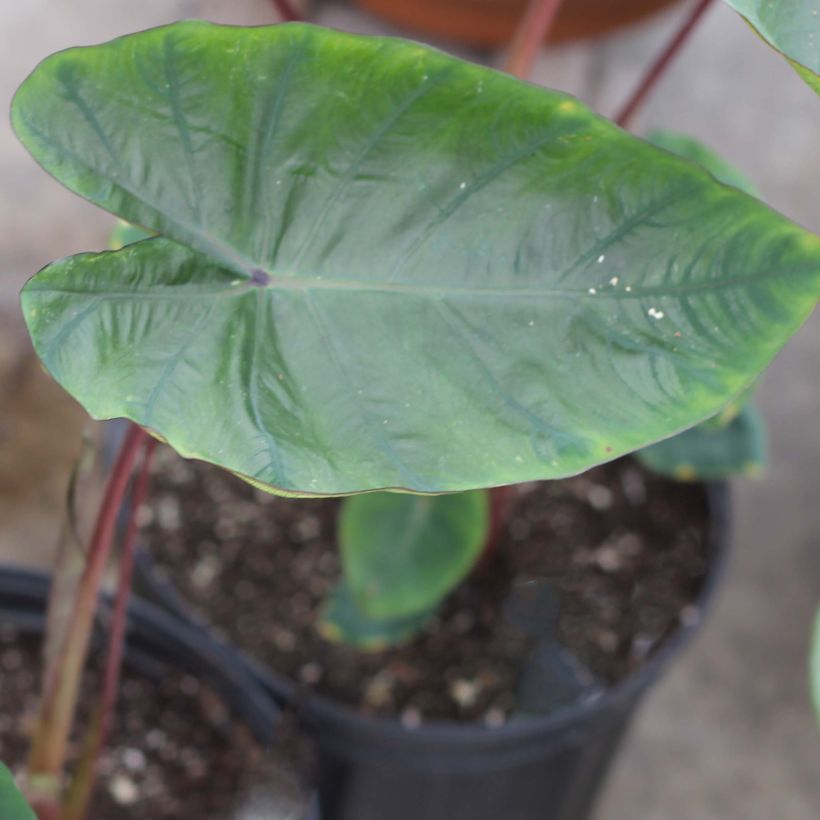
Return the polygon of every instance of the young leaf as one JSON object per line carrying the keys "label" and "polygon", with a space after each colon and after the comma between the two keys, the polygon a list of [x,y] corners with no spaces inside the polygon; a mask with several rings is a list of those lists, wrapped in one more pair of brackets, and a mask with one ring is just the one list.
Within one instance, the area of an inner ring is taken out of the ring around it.
{"label": "young leaf", "polygon": [[[705,430],[719,431],[725,429],[744,409],[751,400],[756,392],[759,383],[755,381],[737,396],[733,400],[723,407],[719,413],[697,426]],[[765,420],[761,418],[761,423],[765,432]]]}
{"label": "young leaf", "polygon": [[745,175],[697,140],[686,135],[675,132],[660,130],[654,130],[648,134],[647,138],[651,143],[672,153],[695,162],[708,171],[719,181],[725,184],[730,185],[753,196],[759,196],[759,192],[756,187]]}
{"label": "young leaf", "polygon": [[810,684],[812,699],[819,724],[820,722],[820,610],[818,610],[814,623],[812,642],[810,657]]}
{"label": "young leaf", "polygon": [[445,492],[573,474],[672,434],[715,414],[759,374],[810,313],[820,293],[820,239],[692,165],[632,137],[570,98],[402,40],[359,37],[298,24],[246,29],[186,22],[51,56],[24,83],[13,102],[13,127],[39,162],[71,189],[115,214],[163,235],[107,254],[87,254],[56,262],[28,283],[23,295],[24,311],[37,351],[52,375],[97,418],[125,416],[157,432],[183,455],[214,462],[281,493],[341,494],[380,489]]}
{"label": "young leaf", "polygon": [[109,248],[112,250],[119,250],[125,246],[151,237],[153,234],[137,226],[131,224],[119,219],[109,239]]}
{"label": "young leaf", "polygon": [[729,4],[745,18],[761,37],[777,50],[781,52],[816,93],[820,94],[820,3],[815,0],[728,0]]}
{"label": "young leaf", "polygon": [[5,820],[36,820],[35,814],[28,806],[17,787],[13,777],[6,767],[0,762],[0,819]]}
{"label": "young leaf", "polygon": [[410,639],[421,629],[433,615],[433,610],[415,614],[411,616],[392,619],[373,619],[364,614],[357,604],[348,584],[342,580],[326,602],[317,625],[320,632],[327,640],[346,643],[364,651],[381,651]]}
{"label": "young leaf", "polygon": [[486,491],[475,491],[437,496],[420,496],[392,493],[376,493],[351,497],[344,502],[339,520],[339,537],[345,578],[352,594],[362,612],[373,619],[392,619],[410,616],[430,610],[470,571],[479,555],[488,531],[488,504]]}
{"label": "young leaf", "polygon": [[680,480],[717,480],[739,475],[758,475],[766,463],[766,441],[765,428],[759,413],[753,405],[748,404],[725,427],[720,428],[704,423],[682,433],[638,451],[636,455],[641,462],[658,473]]}

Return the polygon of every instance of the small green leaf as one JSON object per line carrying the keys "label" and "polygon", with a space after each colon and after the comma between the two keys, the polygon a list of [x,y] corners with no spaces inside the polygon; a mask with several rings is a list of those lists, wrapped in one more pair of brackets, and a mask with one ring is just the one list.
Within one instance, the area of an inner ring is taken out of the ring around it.
{"label": "small green leaf", "polygon": [[319,632],[329,641],[345,643],[364,651],[381,651],[395,645],[409,640],[419,632],[434,614],[432,610],[408,617],[382,620],[370,618],[361,611],[347,583],[342,581],[333,592],[325,604],[317,625]]}
{"label": "small green leaf", "polygon": [[422,496],[394,493],[376,493],[350,497],[343,504],[339,525],[339,535],[344,574],[351,591],[362,611],[374,619],[401,618],[431,609],[464,578],[473,566],[486,539],[488,526],[488,500],[485,490],[437,496]]}
{"label": "small green leaf", "polygon": [[126,246],[143,240],[155,235],[153,233],[131,224],[123,220],[119,220],[109,239],[109,248],[112,250],[119,250]]}
{"label": "small green leaf", "polygon": [[47,57],[15,95],[12,118],[16,133],[40,163],[75,193],[160,235],[113,253],[80,255],[48,266],[24,288],[23,310],[38,354],[51,374],[97,418],[127,417],[154,431],[183,455],[216,463],[279,493],[323,496],[394,488],[433,494],[570,475],[680,431],[715,414],[758,375],[808,316],[820,295],[820,239],[696,166],[632,137],[573,99],[410,42],[350,35],[304,25],[240,28],[186,22]]}
{"label": "small green leaf", "polygon": [[35,814],[27,804],[19,790],[11,773],[4,765],[0,762],[0,820],[36,820]]}
{"label": "small green leaf", "polygon": [[705,423],[637,452],[638,459],[652,470],[678,480],[717,480],[739,475],[755,476],[760,474],[766,462],[766,440],[765,429],[759,413],[753,405],[748,405],[725,427],[716,429]]}
{"label": "small green leaf", "polygon": [[648,134],[647,139],[653,144],[679,156],[695,162],[708,171],[720,182],[732,186],[753,196],[759,197],[759,192],[756,187],[745,175],[697,140],[686,135],[675,132],[660,130],[654,130]]}
{"label": "small green leaf", "polygon": [[743,391],[734,399],[730,402],[717,414],[701,423],[699,427],[704,430],[711,431],[717,431],[725,429],[744,409],[751,400],[756,392],[758,385],[758,381],[756,381]]}
{"label": "small green leaf", "polygon": [[816,94],[820,95],[820,75],[817,74],[807,69],[795,62],[790,60],[790,62],[797,72]]}
{"label": "small green leaf", "polygon": [[820,610],[818,610],[814,623],[811,649],[810,656],[810,687],[813,702],[818,721],[820,724]]}
{"label": "small green leaf", "polygon": [[814,0],[726,0],[734,9],[744,16],[757,33],[774,48],[782,53],[816,93],[820,94],[820,2]]}

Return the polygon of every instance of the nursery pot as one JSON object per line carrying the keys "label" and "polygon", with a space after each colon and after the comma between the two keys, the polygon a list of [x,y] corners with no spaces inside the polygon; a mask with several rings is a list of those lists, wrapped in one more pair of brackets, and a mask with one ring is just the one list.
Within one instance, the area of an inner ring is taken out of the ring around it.
{"label": "nursery pot", "polygon": [[[220,696],[236,717],[246,723],[261,744],[268,745],[273,741],[280,710],[234,653],[224,648],[205,631],[172,615],[155,605],[133,597],[129,606],[125,661],[137,672],[156,678],[171,670],[186,673],[205,683]],[[45,618],[50,582],[49,576],[41,571],[10,565],[0,566],[0,625],[10,625],[27,634],[41,635],[45,628]],[[94,648],[104,652],[105,635],[99,629],[93,636]],[[110,600],[103,595],[102,607],[110,607]]]}
{"label": "nursery pot", "polygon": [[[729,518],[729,492],[726,484],[704,485],[709,515],[707,542],[708,570],[694,605],[697,615],[679,627],[638,671],[594,699],[547,715],[522,717],[499,728],[435,722],[411,729],[394,720],[362,716],[355,710],[319,695],[306,694],[297,684],[236,650],[237,655],[277,703],[295,705],[320,750],[317,786],[322,820],[549,820],[583,820],[588,817],[620,741],[642,697],[691,638],[707,609],[722,575],[728,546]],[[161,602],[183,619],[195,620],[171,585],[158,579],[147,556],[143,556],[139,575]]]}
{"label": "nursery pot", "polygon": [[[359,6],[412,33],[443,38],[479,47],[496,47],[509,42],[517,24],[526,8],[528,0],[408,0],[356,0]],[[636,21],[673,4],[678,0],[565,0],[548,37],[549,42],[562,42],[575,39],[598,36]]]}
{"label": "nursery pot", "polygon": [[[621,739],[644,693],[658,680],[663,670],[691,638],[697,626],[689,622],[672,635],[640,670],[594,700],[544,717],[525,717],[499,728],[438,724],[408,729],[393,721],[367,718],[318,696],[303,705],[304,715],[318,742],[320,757],[318,788],[323,820],[566,820],[587,819]],[[710,516],[708,573],[695,605],[701,622],[722,576],[728,546],[729,496],[725,483],[707,486]],[[280,699],[290,695],[270,679],[266,683]]]}

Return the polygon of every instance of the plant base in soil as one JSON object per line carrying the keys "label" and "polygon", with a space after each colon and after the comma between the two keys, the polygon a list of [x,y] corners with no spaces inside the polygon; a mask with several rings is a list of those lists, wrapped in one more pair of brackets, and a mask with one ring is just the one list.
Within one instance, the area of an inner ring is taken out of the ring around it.
{"label": "plant base in soil", "polygon": [[334,534],[339,501],[282,499],[256,491],[242,481],[209,465],[181,460],[166,450],[157,461],[154,503],[142,511],[145,545],[186,601],[222,634],[280,673],[368,714],[399,715],[411,725],[429,719],[504,723],[519,707],[516,690],[520,670],[534,643],[527,636],[508,627],[502,615],[512,585],[547,578],[560,595],[559,639],[602,686],[612,684],[631,674],[680,623],[698,616],[693,604],[706,568],[706,503],[701,486],[677,484],[650,474],[627,458],[570,479],[518,486],[516,503],[495,557],[450,596],[437,618],[412,643],[371,655],[323,640],[314,627],[317,613],[340,573]]}

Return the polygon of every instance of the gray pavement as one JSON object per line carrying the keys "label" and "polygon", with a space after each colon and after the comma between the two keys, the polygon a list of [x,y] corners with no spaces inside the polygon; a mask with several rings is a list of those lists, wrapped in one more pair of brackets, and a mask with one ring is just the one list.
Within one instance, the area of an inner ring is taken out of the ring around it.
{"label": "gray pavement", "polygon": [[[820,444],[817,433],[820,401],[820,315],[815,316],[771,368],[761,387],[761,401],[771,423],[772,465],[763,480],[737,482],[734,558],[726,588],[701,637],[649,699],[621,757],[598,812],[598,820],[814,820],[820,816],[820,736],[809,712],[805,662],[809,625],[820,596]],[[692,133],[746,171],[772,205],[813,230],[820,230],[820,101],[728,9],[716,6],[640,119],[640,127],[669,127]],[[252,25],[273,20],[268,0],[28,0],[24,3],[4,2],[0,8],[0,97],[5,107],[15,87],[42,56],[66,46],[91,42],[187,16]],[[111,220],[50,181],[17,145],[4,118],[0,127],[0,306],[14,307],[17,288],[27,276],[54,257],[103,246]],[[553,50],[539,60],[538,81],[576,93],[605,113],[611,113],[677,17],[672,13],[628,33],[589,44]],[[345,7],[323,6],[322,20],[341,27],[372,32],[375,24]]]}

